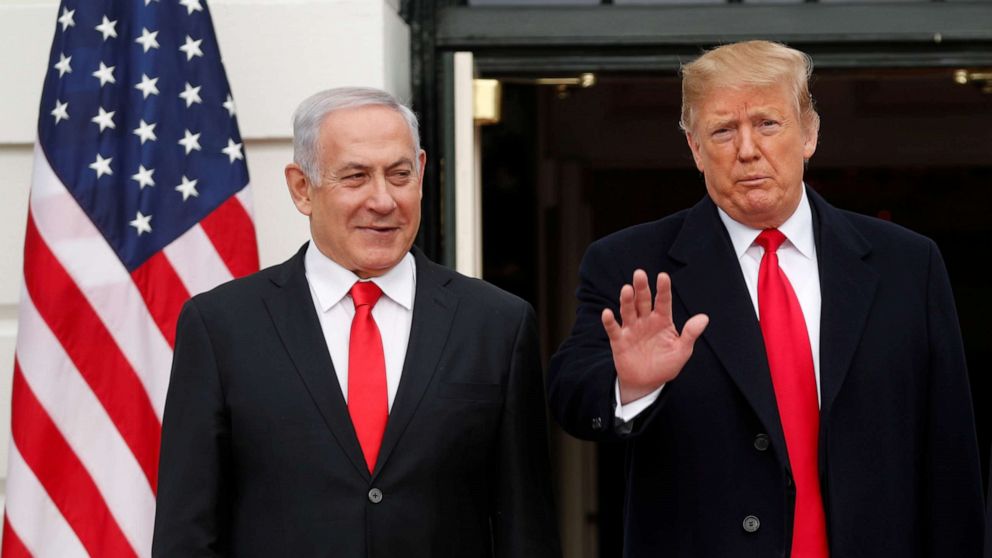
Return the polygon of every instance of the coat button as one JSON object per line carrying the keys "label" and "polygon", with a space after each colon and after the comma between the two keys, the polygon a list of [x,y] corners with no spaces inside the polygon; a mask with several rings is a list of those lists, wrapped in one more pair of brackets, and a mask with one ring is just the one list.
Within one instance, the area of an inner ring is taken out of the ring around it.
{"label": "coat button", "polygon": [[756,516],[750,515],[745,517],[742,524],[744,530],[748,533],[753,533],[757,531],[760,527],[760,520]]}
{"label": "coat button", "polygon": [[593,429],[598,431],[603,429],[603,421],[601,417],[594,417],[591,422],[591,425]]}
{"label": "coat button", "polygon": [[756,450],[763,452],[767,450],[770,445],[770,441],[769,437],[765,434],[757,434],[754,439],[753,445]]}
{"label": "coat button", "polygon": [[372,488],[368,493],[368,498],[371,503],[376,504],[380,503],[383,499],[383,495],[380,489],[376,488]]}

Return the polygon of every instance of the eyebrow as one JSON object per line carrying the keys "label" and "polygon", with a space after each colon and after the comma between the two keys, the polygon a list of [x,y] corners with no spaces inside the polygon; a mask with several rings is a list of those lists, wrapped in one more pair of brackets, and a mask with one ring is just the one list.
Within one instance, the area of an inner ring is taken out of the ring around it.
{"label": "eyebrow", "polygon": [[[352,170],[368,171],[373,166],[356,162],[349,162],[336,169],[337,174],[338,173],[346,172]],[[404,157],[386,166],[386,170],[391,170],[404,165],[414,166],[413,162],[408,158]]]}

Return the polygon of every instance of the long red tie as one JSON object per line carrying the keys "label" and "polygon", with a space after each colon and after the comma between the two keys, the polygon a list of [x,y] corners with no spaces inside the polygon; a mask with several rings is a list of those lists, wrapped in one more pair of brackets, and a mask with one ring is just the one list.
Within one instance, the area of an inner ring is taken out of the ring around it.
{"label": "long red tie", "polygon": [[778,229],[768,229],[760,233],[756,242],[765,249],[760,265],[758,284],[758,302],[761,328],[796,490],[796,497],[791,558],[825,558],[829,556],[823,506],[818,471],[818,449],[819,409],[812,356],[805,320],[798,300],[786,276],[780,268],[776,251],[786,238]]}
{"label": "long red tie", "polygon": [[355,282],[350,292],[356,307],[350,331],[348,369],[348,409],[369,470],[373,471],[381,445],[388,416],[388,402],[384,354],[380,332],[372,316],[372,309],[382,294],[381,290],[374,282]]}

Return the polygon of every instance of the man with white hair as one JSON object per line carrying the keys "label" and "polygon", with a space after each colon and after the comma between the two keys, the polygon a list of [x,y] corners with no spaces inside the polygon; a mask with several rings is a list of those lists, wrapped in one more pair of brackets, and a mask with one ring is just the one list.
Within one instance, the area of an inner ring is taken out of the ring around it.
{"label": "man with white hair", "polygon": [[552,509],[541,367],[534,312],[526,302],[483,282],[467,278],[430,261],[412,245],[419,226],[425,153],[420,147],[416,116],[387,93],[373,89],[343,88],[320,92],[301,103],[294,120],[294,161],[284,172],[295,207],[309,218],[312,240],[288,261],[191,299],[179,319],[172,376],[165,409],[153,556],[322,557],[360,558],[521,557],[555,558],[559,555],[556,522]]}
{"label": "man with white hair", "polygon": [[577,317],[572,333],[552,360],[549,381],[550,406],[565,429],[577,436],[593,440],[618,435],[628,440],[625,551],[627,557],[979,558],[982,545],[982,497],[979,459],[965,361],[952,292],[940,254],[933,241],[889,223],[836,209],[803,183],[804,168],[816,149],[819,120],[809,91],[810,61],[805,54],[777,43],[752,41],[714,48],[683,68],[682,127],[708,195],[693,208],[615,233],[590,245],[581,267]]}

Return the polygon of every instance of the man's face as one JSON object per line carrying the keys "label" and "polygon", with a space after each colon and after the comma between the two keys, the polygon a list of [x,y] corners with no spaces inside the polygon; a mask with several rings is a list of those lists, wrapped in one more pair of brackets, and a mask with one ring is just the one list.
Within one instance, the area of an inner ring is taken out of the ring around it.
{"label": "man's face", "polygon": [[715,203],[736,221],[758,229],[778,227],[794,212],[801,198],[804,163],[815,152],[817,129],[807,129],[800,120],[794,101],[785,85],[758,88],[718,89],[705,96],[696,108],[691,131],[686,134],[697,168],[703,173],[708,193]]}
{"label": "man's face", "polygon": [[409,127],[399,113],[387,107],[368,106],[335,111],[326,117],[320,128],[321,185],[312,185],[294,163],[286,167],[286,179],[298,210],[309,217],[313,241],[323,254],[363,278],[382,275],[396,265],[410,249],[420,224],[423,170],[426,162],[425,151],[416,152]]}

